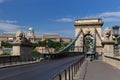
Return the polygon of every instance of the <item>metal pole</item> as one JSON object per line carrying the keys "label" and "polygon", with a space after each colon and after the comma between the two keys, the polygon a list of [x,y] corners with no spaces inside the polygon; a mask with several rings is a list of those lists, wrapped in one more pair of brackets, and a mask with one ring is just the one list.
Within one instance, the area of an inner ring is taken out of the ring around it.
{"label": "metal pole", "polygon": [[67,70],[65,70],[65,80],[67,80]]}
{"label": "metal pole", "polygon": [[46,43],[46,54],[47,54],[51,53],[49,51],[48,40],[47,38]]}
{"label": "metal pole", "polygon": [[60,73],[59,76],[59,80],[62,80],[62,77]]}
{"label": "metal pole", "polygon": [[70,70],[70,67],[68,68],[69,70],[69,80],[70,80],[71,77],[70,72],[71,74]]}
{"label": "metal pole", "polygon": [[116,36],[115,39],[114,52],[115,56],[119,56],[119,51],[117,38]]}
{"label": "metal pole", "polygon": [[71,65],[72,76],[72,80],[73,80],[73,65]]}
{"label": "metal pole", "polygon": [[[96,28],[94,28],[94,34],[93,45],[93,53],[95,56],[96,52]],[[91,55],[91,57],[92,57],[92,56]]]}

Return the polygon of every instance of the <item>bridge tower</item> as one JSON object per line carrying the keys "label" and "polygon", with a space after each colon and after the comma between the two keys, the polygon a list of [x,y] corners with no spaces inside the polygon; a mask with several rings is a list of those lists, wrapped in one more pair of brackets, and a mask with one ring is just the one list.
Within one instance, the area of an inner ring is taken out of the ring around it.
{"label": "bridge tower", "polygon": [[102,19],[98,18],[91,18],[89,19],[79,19],[75,20],[74,27],[75,25],[75,35],[76,37],[78,33],[81,29],[82,31],[82,32],[77,40],[75,44],[75,50],[83,51],[84,49],[84,39],[86,35],[88,35],[93,36],[93,40],[94,39],[94,35],[95,33],[94,33],[96,29],[96,49],[97,52],[101,52],[102,50],[102,43],[101,34],[101,30],[103,23]]}

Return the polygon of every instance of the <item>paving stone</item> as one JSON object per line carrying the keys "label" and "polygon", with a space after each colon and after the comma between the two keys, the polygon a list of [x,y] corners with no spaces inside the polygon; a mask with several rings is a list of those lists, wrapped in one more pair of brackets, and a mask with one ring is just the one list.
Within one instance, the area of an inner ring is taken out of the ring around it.
{"label": "paving stone", "polygon": [[77,74],[75,75],[74,80],[120,80],[120,70],[119,70],[116,68],[112,66],[101,61],[97,60],[89,61],[87,59],[81,67]]}

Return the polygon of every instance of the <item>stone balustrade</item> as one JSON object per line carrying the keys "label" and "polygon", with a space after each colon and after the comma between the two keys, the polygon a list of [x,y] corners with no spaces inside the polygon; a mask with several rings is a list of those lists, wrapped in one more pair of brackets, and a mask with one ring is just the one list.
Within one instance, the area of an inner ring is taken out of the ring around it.
{"label": "stone balustrade", "polygon": [[116,57],[118,56],[113,56],[103,55],[103,61],[115,67],[116,68],[120,69],[120,56]]}

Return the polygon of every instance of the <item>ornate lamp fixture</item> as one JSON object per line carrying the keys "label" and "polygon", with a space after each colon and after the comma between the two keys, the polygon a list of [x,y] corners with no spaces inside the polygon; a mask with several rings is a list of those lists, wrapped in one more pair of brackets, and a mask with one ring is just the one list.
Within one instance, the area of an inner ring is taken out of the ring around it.
{"label": "ornate lamp fixture", "polygon": [[118,37],[119,31],[119,26],[114,26],[112,27],[113,31],[113,36]]}
{"label": "ornate lamp fixture", "polygon": [[114,26],[112,27],[113,31],[113,36],[115,36],[115,40],[114,51],[114,55],[117,56],[119,55],[119,50],[117,38],[119,34],[119,26]]}

